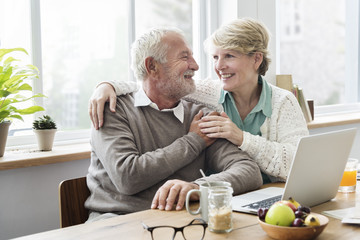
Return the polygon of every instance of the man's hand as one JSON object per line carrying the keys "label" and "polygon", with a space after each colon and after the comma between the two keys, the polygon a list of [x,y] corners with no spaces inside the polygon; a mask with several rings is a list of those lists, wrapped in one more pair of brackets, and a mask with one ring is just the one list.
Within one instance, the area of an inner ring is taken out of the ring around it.
{"label": "man's hand", "polygon": [[106,102],[110,102],[110,104],[109,108],[111,112],[115,112],[116,104],[116,94],[114,89],[111,84],[105,83],[101,83],[94,91],[90,99],[89,100],[89,115],[93,124],[94,127],[97,131],[103,124],[103,120],[104,106]]}
{"label": "man's hand", "polygon": [[[181,210],[185,203],[187,193],[192,189],[199,189],[198,185],[191,183],[179,180],[168,180],[164,185],[159,188],[154,197],[152,203],[151,208],[153,209],[168,210],[166,211],[172,210],[175,203],[176,203],[176,210]],[[192,200],[199,200],[195,199],[197,195],[192,193]]]}
{"label": "man's hand", "polygon": [[212,115],[210,114],[202,118],[200,123],[199,126],[201,129],[201,133],[206,134],[206,136],[213,139],[216,138],[222,138],[226,139],[234,144],[240,147],[243,141],[243,131],[239,128],[236,125],[227,115],[225,112],[221,112],[220,116],[218,115]]}
{"label": "man's hand", "polygon": [[[200,110],[198,114],[195,115],[192,122],[190,126],[189,132],[193,132],[197,134],[206,142],[206,146],[210,146],[211,144],[215,142],[216,139],[208,137],[205,133],[202,132],[200,126],[198,125],[202,122],[203,112]],[[207,115],[208,116],[219,116],[219,113],[217,112],[212,112]]]}

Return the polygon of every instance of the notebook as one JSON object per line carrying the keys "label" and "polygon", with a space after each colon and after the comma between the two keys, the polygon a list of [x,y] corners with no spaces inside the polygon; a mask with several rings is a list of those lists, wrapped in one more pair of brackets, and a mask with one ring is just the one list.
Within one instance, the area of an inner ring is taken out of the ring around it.
{"label": "notebook", "polygon": [[[349,156],[356,133],[356,128],[349,129],[313,135],[301,138],[298,143],[296,152],[294,156],[287,180],[284,188],[274,187],[265,188],[240,195],[234,196],[232,200],[233,211],[256,214],[259,207],[266,207],[262,204],[269,199],[273,202],[281,200],[287,200],[290,196],[302,205],[310,207],[317,205],[330,200],[335,197],[344,171],[347,160]],[[272,204],[270,200],[269,206]]]}

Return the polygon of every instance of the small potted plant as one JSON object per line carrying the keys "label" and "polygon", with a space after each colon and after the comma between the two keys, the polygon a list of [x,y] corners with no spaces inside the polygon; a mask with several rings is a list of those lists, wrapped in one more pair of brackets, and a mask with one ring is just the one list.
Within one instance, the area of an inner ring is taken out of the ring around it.
{"label": "small potted plant", "polygon": [[44,151],[51,151],[52,149],[54,139],[57,129],[55,121],[48,115],[44,115],[33,122],[33,130],[35,133],[37,137],[38,147],[39,145],[39,150]]}

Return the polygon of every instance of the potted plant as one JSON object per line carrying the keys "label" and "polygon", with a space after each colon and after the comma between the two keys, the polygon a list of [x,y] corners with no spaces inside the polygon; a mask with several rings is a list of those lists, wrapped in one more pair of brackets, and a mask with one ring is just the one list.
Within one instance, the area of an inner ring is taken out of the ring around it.
{"label": "potted plant", "polygon": [[[3,58],[6,55],[13,52],[21,52],[28,54],[24,48],[13,48],[11,49],[0,49],[0,142],[0,157],[2,157],[5,149],[9,126],[10,126],[12,119],[18,119],[23,121],[22,115],[31,114],[40,111],[44,111],[44,108],[39,106],[32,106],[24,108],[20,108],[19,103],[30,101],[37,97],[46,97],[42,94],[32,94],[32,87],[24,81],[30,81],[38,79],[39,77],[38,69],[34,66],[30,64],[26,65],[21,65],[15,64],[20,61],[12,57]],[[30,92],[30,96],[20,95],[24,92]]]}
{"label": "potted plant", "polygon": [[48,115],[43,115],[45,116],[40,117],[36,120],[34,120],[33,125],[33,130],[35,133],[37,137],[38,147],[39,145],[39,150],[46,151],[51,151],[52,149],[55,134],[57,130],[56,124],[54,120]]}

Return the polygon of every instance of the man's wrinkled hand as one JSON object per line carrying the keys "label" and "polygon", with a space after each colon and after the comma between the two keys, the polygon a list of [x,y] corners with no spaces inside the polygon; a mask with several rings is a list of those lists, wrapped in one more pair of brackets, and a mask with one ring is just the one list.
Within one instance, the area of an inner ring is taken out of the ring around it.
{"label": "man's wrinkled hand", "polygon": [[[215,142],[216,139],[208,137],[207,135],[202,132],[200,127],[199,124],[203,121],[201,120],[204,114],[203,113],[201,109],[198,114],[195,115],[192,122],[191,123],[190,127],[189,132],[193,132],[197,134],[206,142],[206,146],[210,146],[211,144]],[[219,113],[217,112],[212,112],[207,115],[208,116],[219,116]]]}
{"label": "man's wrinkled hand", "polygon": [[[172,210],[176,203],[176,210],[180,210],[184,208],[187,193],[193,189],[198,189],[198,185],[180,180],[169,180],[161,186],[156,193],[153,199],[151,207],[153,209],[167,210],[168,211]],[[199,200],[197,199],[191,199],[194,200]]]}

